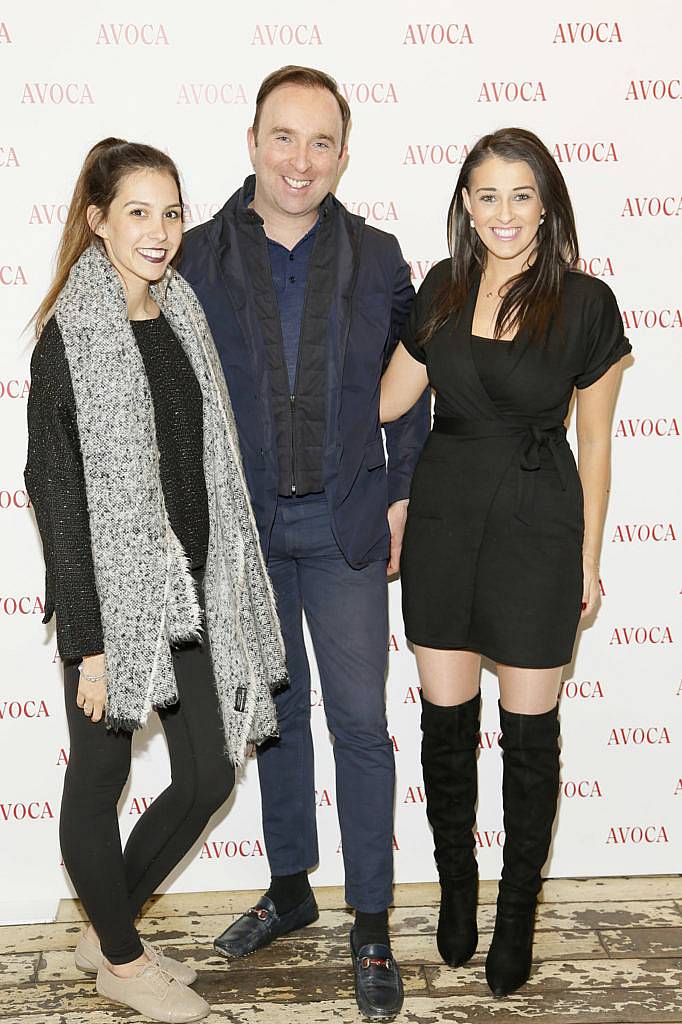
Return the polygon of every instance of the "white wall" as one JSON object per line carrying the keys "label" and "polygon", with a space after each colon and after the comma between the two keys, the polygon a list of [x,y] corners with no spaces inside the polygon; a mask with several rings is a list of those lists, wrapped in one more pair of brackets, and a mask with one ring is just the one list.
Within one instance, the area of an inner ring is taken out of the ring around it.
{"label": "white wall", "polygon": [[[680,440],[680,131],[679,8],[663,0],[529,5],[397,1],[390,5],[257,1],[254,5],[108,2],[33,6],[10,1],[0,11],[0,437],[0,901],[59,898],[72,891],[60,862],[56,824],[68,745],[54,632],[40,625],[43,572],[39,541],[23,488],[26,399],[30,345],[20,332],[46,290],[68,198],[86,150],[107,134],[165,147],[181,166],[193,224],[213,215],[249,171],[245,142],[259,81],[282,63],[305,63],[328,70],[344,85],[353,111],[350,164],[338,192],[351,209],[398,236],[418,286],[431,262],[446,256],[445,215],[466,147],[490,129],[513,124],[536,130],[556,154],[573,198],[586,267],[609,283],[619,299],[636,360],[625,375],[616,413],[613,447],[614,478],[602,560],[603,600],[597,621],[581,635],[575,662],[567,671],[562,711],[564,790],[549,873],[553,875],[643,874],[679,871],[682,788],[678,537],[682,528],[677,498]],[[397,881],[435,878],[420,775],[417,678],[400,619],[399,583],[393,583],[388,707],[398,766],[395,869]],[[170,882],[177,890],[257,887],[266,880],[255,763],[242,776],[235,796]],[[483,877],[496,877],[500,866],[501,818],[495,677],[485,671],[478,856]],[[313,682],[321,859],[314,881],[337,884],[342,878],[331,753],[318,688]],[[162,790],[169,774],[162,735],[154,728],[136,739],[135,767],[120,810],[123,834],[133,826],[142,803]]]}

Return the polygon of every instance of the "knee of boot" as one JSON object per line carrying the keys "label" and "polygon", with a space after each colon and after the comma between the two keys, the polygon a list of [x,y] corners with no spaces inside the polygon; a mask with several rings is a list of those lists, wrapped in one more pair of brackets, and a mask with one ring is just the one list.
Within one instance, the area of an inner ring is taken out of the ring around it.
{"label": "knee of boot", "polygon": [[557,749],[560,732],[560,725],[558,715],[558,705],[549,711],[538,715],[531,715],[508,712],[499,704],[500,725],[502,734],[500,744],[503,750],[517,750],[521,751],[548,750],[553,751]]}
{"label": "knee of boot", "polygon": [[480,692],[470,700],[458,705],[446,706],[433,704],[422,696],[421,728],[425,738],[430,742],[444,743],[448,750],[474,750],[479,746],[480,726]]}

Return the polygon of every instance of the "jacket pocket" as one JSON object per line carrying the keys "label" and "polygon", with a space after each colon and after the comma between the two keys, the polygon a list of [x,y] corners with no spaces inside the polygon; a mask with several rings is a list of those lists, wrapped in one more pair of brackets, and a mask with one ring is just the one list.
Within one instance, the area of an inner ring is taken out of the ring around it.
{"label": "jacket pocket", "polygon": [[377,469],[386,465],[384,449],[383,438],[379,437],[365,446],[364,460],[366,468],[369,470]]}

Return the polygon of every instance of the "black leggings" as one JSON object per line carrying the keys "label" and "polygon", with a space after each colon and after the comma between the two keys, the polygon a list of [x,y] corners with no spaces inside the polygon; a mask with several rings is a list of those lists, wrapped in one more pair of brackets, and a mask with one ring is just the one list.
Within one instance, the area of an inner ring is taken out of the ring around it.
{"label": "black leggings", "polygon": [[172,782],[140,817],[122,852],[116,807],[130,772],[131,734],[106,730],[103,720],[94,724],[77,705],[78,666],[65,665],[65,697],[71,747],[61,806],[60,840],[64,863],[89,918],[100,939],[102,951],[110,963],[123,964],[138,958],[143,951],[134,921],[144,903],[197,840],[211,816],[229,796],[234,784],[234,770],[227,757],[208,647],[191,645],[172,652],[180,702],[159,712],[168,745]]}

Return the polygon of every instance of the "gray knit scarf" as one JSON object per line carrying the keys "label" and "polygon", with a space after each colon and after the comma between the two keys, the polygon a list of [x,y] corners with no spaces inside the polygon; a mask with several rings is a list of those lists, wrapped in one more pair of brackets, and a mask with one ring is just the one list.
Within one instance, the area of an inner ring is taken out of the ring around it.
{"label": "gray knit scarf", "polygon": [[[73,383],[89,513],[93,560],[103,628],[107,674],[107,725],[131,731],[144,725],[151,709],[167,706],[179,700],[171,657],[171,644],[201,638],[201,613],[187,557],[169,524],[161,485],[153,406],[142,359],[129,322],[125,294],[119,276],[102,250],[94,245],[84,252],[72,269],[55,308]],[[183,347],[199,383],[203,397],[204,467],[208,497],[210,532],[204,584],[207,631],[229,758],[239,766],[249,745],[278,734],[272,693],[286,683],[285,655],[272,589],[266,572],[242,468],[233,413],[221,365],[202,309],[190,285],[171,269],[151,292]]]}

